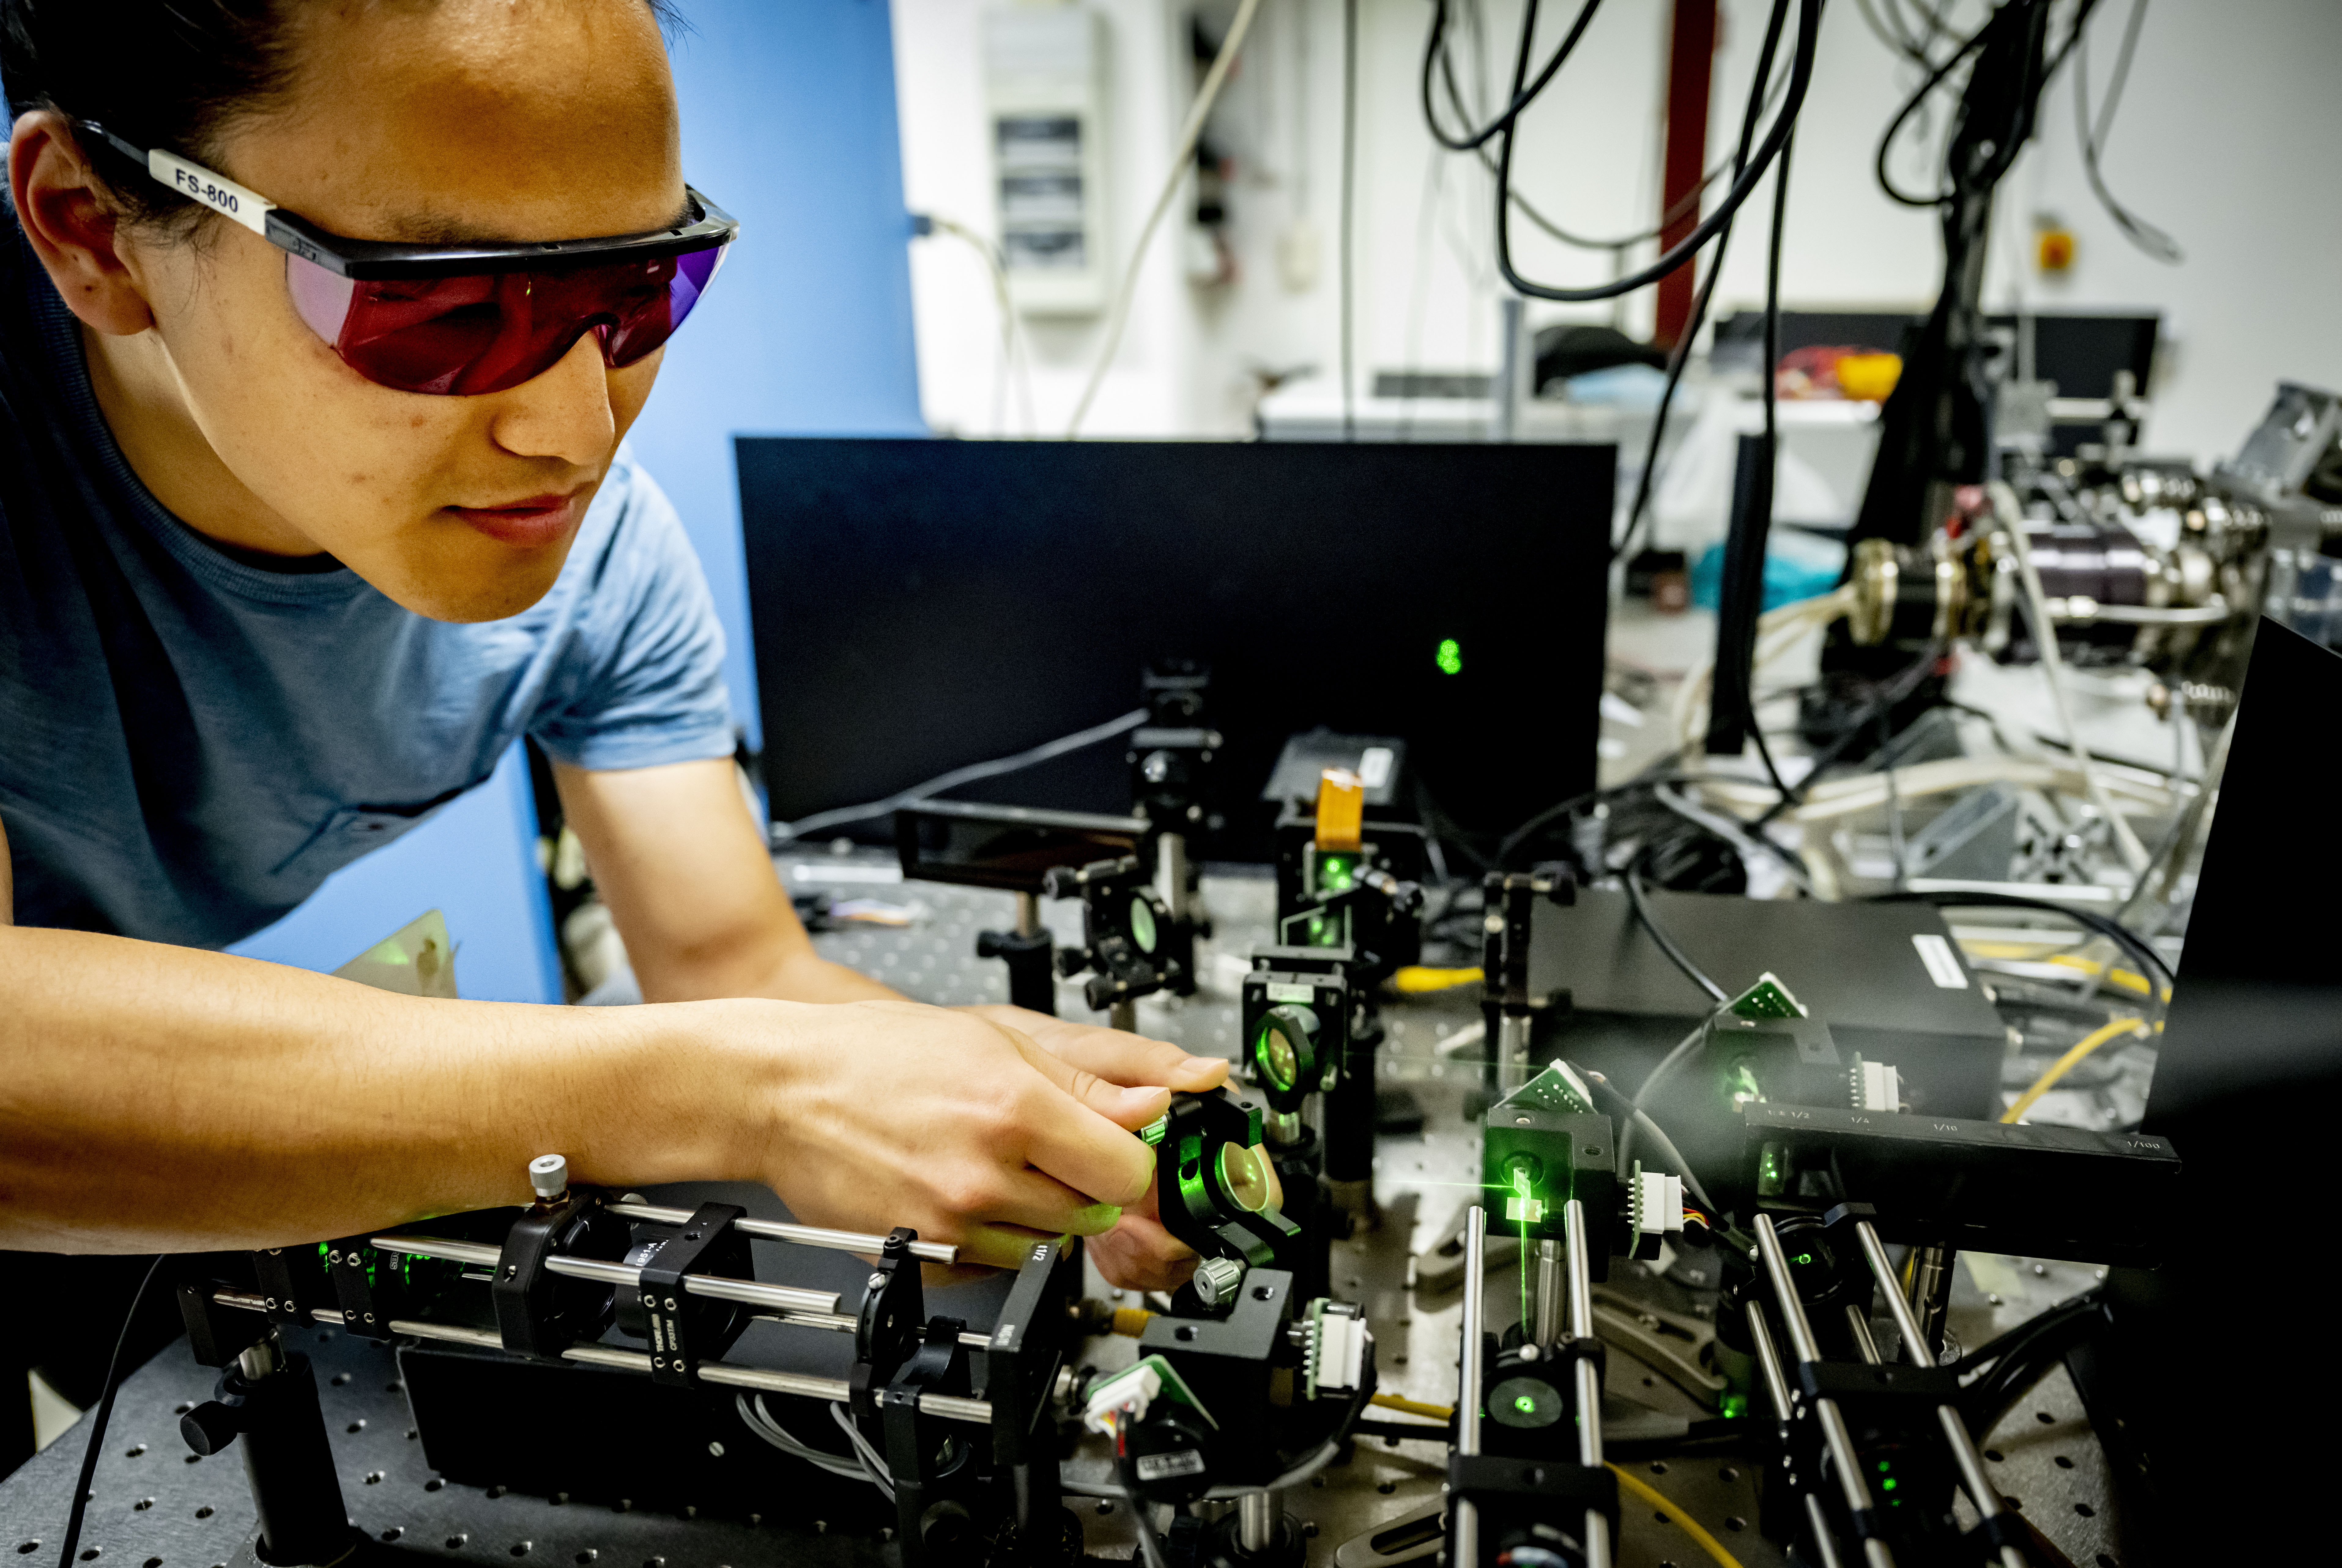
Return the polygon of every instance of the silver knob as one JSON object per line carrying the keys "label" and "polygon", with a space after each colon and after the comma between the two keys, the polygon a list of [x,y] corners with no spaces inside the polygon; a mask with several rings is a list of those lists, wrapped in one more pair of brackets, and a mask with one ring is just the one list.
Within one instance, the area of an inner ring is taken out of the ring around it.
{"label": "silver knob", "polygon": [[1206,1259],[1198,1264],[1193,1282],[1196,1296],[1206,1305],[1216,1305],[1233,1297],[1247,1273],[1246,1264],[1238,1260],[1223,1257]]}
{"label": "silver knob", "polygon": [[557,1153],[537,1156],[530,1162],[528,1168],[532,1187],[539,1197],[547,1201],[557,1200],[567,1191],[568,1178],[565,1158]]}

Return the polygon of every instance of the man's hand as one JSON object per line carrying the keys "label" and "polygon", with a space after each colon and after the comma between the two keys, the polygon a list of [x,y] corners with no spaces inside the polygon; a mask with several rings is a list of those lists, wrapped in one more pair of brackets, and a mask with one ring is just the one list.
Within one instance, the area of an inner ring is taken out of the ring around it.
{"label": "man's hand", "polygon": [[[1126,1206],[1116,1228],[1090,1241],[1086,1252],[1108,1283],[1125,1288],[1171,1291],[1191,1280],[1198,1260],[1193,1251],[1175,1238],[1160,1222],[1157,1186],[1150,1184],[1145,1195],[1136,1203]],[[1268,1150],[1262,1146],[1255,1151],[1266,1174],[1270,1194],[1269,1206],[1281,1209],[1285,1201],[1282,1187]]]}
{"label": "man's hand", "polygon": [[[1163,1087],[1125,1086],[1113,1076],[1045,1050],[1019,1031],[956,1011],[894,1001],[792,1008],[790,1049],[776,1053],[761,1074],[751,1054],[746,1103],[769,1105],[768,1134],[745,1155],[751,1174],[767,1183],[805,1223],[879,1232],[908,1224],[925,1239],[959,1243],[964,1263],[1015,1268],[1036,1239],[1068,1233],[1093,1237],[1107,1231],[1148,1189],[1155,1154],[1134,1133],[1166,1113],[1170,1096]],[[1109,1053],[1098,1059],[1127,1076],[1139,1076]],[[717,1003],[706,1008],[771,1006]]]}
{"label": "man's hand", "polygon": [[[1118,1084],[1157,1085],[1186,1092],[1206,1091],[1226,1082],[1229,1064],[1224,1058],[1194,1056],[1167,1043],[1008,1006],[994,1005],[964,1009],[1029,1036],[1044,1049],[1074,1065]],[[1160,1224],[1152,1182],[1142,1198],[1126,1208],[1118,1224],[1088,1243],[1088,1253],[1107,1283],[1121,1288],[1171,1291],[1193,1275],[1196,1255]]]}
{"label": "man's hand", "polygon": [[[905,1159],[957,1147],[965,1127],[953,1119],[988,1092],[979,1064],[996,1058],[1004,1040],[1022,1043],[1039,1074],[1109,1121],[1133,1131],[1163,1114],[1166,1094],[1116,1096],[1116,1089],[1206,1091],[1226,1081],[1227,1063],[1128,1034],[998,1004],[956,1010],[990,1027],[946,1041],[948,1013],[925,1008],[926,1021],[884,1031],[890,1038],[924,1040],[925,1062],[866,1049],[866,1026],[834,1053],[841,1094],[811,1096],[836,1105],[852,1135],[793,1116],[797,1130],[756,1169],[801,1214],[799,1194],[826,1215],[857,1213],[856,1229],[915,1223],[925,1236],[956,1240],[971,1222],[971,1258],[1013,1265],[1032,1234],[1068,1230],[1096,1235],[1114,1221],[1060,1203],[1009,1218],[1001,1184],[1025,1190],[1042,1174],[1112,1205],[1140,1197],[1136,1188],[1116,1199],[1036,1156],[1038,1173],[960,1171],[945,1187],[882,1213],[911,1170],[862,1169],[897,1130],[910,1129]],[[564,805],[621,932],[646,998],[674,1001],[750,995],[855,1004],[895,995],[877,983],[819,958],[794,914],[725,761],[598,774],[555,764]],[[1109,1281],[1124,1287],[1166,1288],[1192,1273],[1194,1255],[1153,1220],[1151,1206],[1096,1241],[1092,1251]],[[906,1108],[911,1079],[967,1085],[966,1096],[916,1112]],[[797,1149],[828,1148],[830,1173],[800,1170]],[[1010,1142],[1008,1124],[996,1122],[991,1149]],[[942,1200],[952,1195],[985,1201],[961,1206]],[[985,1042],[971,1055],[961,1037]]]}

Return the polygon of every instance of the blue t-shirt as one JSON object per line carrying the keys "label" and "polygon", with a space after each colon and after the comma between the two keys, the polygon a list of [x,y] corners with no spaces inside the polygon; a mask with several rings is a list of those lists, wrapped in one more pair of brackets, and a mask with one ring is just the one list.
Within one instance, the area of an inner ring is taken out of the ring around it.
{"label": "blue t-shirt", "polygon": [[553,758],[590,770],[623,769],[730,755],[736,744],[721,672],[724,637],[700,570],[672,505],[623,448],[589,508],[559,579],[538,604],[505,621],[440,624],[401,608],[347,569],[283,573],[240,563],[171,515],[135,476],[99,414],[76,325],[0,203],[0,819],[13,860],[16,921],[213,948],[235,942],[289,912],[335,870],[396,836],[487,776],[516,736],[532,735]]}

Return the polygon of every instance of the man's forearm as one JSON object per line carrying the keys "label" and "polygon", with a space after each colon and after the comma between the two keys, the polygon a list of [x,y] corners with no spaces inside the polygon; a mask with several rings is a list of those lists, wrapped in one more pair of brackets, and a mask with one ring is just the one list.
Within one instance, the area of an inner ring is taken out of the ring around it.
{"label": "man's forearm", "polygon": [[822,1004],[874,1000],[905,1000],[901,994],[859,971],[805,951],[772,966],[764,981],[747,994],[783,1000]]}
{"label": "man's forearm", "polygon": [[745,1174],[705,1113],[706,1096],[722,1092],[721,1061],[676,1037],[676,1009],[555,1009],[412,999],[253,960],[83,934],[0,927],[0,1247],[70,1251],[237,1248],[314,1241],[423,1216],[526,1200],[525,1162],[535,1154],[561,1151],[581,1174],[628,1183]]}

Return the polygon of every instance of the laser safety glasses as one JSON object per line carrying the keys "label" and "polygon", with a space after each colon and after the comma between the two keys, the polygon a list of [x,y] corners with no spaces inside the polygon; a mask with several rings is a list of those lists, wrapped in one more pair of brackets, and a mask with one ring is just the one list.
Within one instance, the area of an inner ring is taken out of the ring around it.
{"label": "laser safety glasses", "polygon": [[78,125],[155,180],[250,229],[287,253],[287,286],[295,312],[354,369],[371,381],[397,390],[435,394],[475,394],[502,391],[531,380],[561,361],[583,334],[593,332],[606,364],[615,369],[635,363],[666,344],[713,280],[739,225],[688,185],[685,217],[673,227],[635,235],[555,242],[483,242],[442,245],[361,241],[333,235],[224,176],[163,150],[138,148],[92,122]]}

